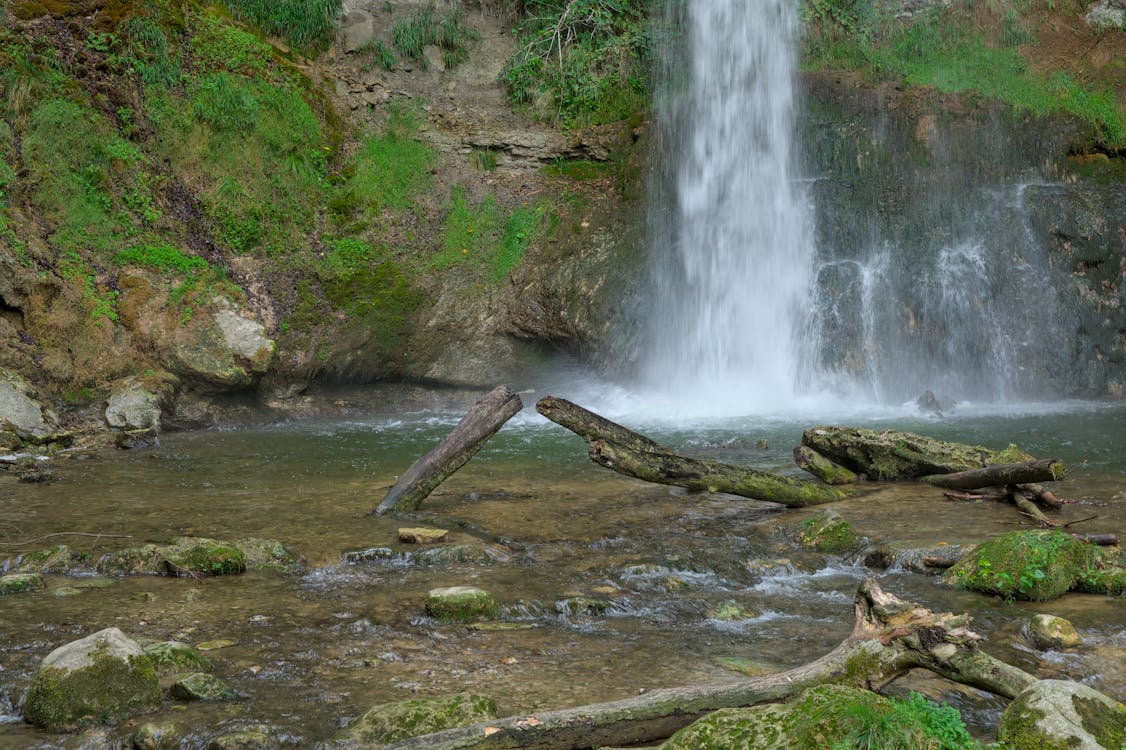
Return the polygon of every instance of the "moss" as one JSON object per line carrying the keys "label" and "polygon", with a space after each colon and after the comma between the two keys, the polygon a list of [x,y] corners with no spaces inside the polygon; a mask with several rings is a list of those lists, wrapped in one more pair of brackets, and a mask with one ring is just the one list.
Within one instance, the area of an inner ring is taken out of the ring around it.
{"label": "moss", "polygon": [[189,670],[193,671],[206,670],[210,668],[210,660],[197,652],[188,645],[174,641],[169,641],[147,645],[144,650],[158,672],[175,673]]}
{"label": "moss", "polygon": [[960,587],[1013,599],[1044,601],[1056,598],[1076,586],[1088,572],[1094,569],[1100,557],[1099,548],[1059,531],[1038,531],[1012,532],[988,541],[966,556],[947,572],[945,579]]}
{"label": "moss", "polygon": [[114,723],[137,713],[156,708],[160,703],[160,687],[152,664],[146,656],[133,657],[126,661],[108,656],[102,649],[93,653],[91,666],[69,673],[60,669],[49,667],[40,670],[33,679],[25,704],[25,718],[31,723],[51,731],[72,731],[85,725]]}
{"label": "moss", "polygon": [[237,700],[239,694],[213,675],[205,673],[194,673],[178,679],[172,686],[170,691],[173,697],[183,700],[209,702]]}
{"label": "moss", "polygon": [[1096,569],[1085,572],[1080,578],[1076,586],[1077,590],[1089,593],[1109,595],[1121,595],[1126,593],[1126,569],[1118,567],[1114,567],[1107,569]]}
{"label": "moss", "polygon": [[1078,745],[1056,738],[1046,737],[1038,727],[1039,722],[1045,718],[1046,714],[1037,709],[1022,705],[1016,709],[1011,709],[1006,712],[1002,721],[998,728],[998,739],[1007,750],[1073,750]]}
{"label": "moss", "polygon": [[297,561],[293,554],[278,541],[258,538],[249,538],[233,542],[235,546],[245,555],[247,568],[286,571],[291,570],[297,565]]}
{"label": "moss", "polygon": [[858,548],[861,543],[861,539],[848,522],[835,512],[831,511],[819,512],[802,523],[797,539],[804,547],[829,554],[840,554]]}
{"label": "moss", "polygon": [[189,575],[193,574],[212,575],[224,575],[241,573],[246,570],[246,557],[242,550],[230,543],[205,538],[185,538],[161,550],[163,571],[171,575]]}
{"label": "moss", "polygon": [[478,588],[466,586],[451,587],[431,590],[427,595],[425,605],[427,613],[435,619],[448,622],[467,622],[495,617],[499,611],[499,607],[493,595],[487,591]]}
{"label": "moss", "polygon": [[447,697],[433,698],[423,698],[375,706],[354,721],[338,735],[338,739],[351,739],[374,745],[380,745],[408,738],[497,718],[497,707],[493,699],[480,695],[463,693]]}
{"label": "moss", "polygon": [[34,573],[19,573],[0,576],[0,595],[5,595],[30,592],[43,590],[46,584],[42,576]]}
{"label": "moss", "polygon": [[1073,706],[1081,719],[1083,728],[1104,748],[1116,749],[1126,747],[1126,709],[1120,704],[1112,707],[1099,700],[1072,695]]}

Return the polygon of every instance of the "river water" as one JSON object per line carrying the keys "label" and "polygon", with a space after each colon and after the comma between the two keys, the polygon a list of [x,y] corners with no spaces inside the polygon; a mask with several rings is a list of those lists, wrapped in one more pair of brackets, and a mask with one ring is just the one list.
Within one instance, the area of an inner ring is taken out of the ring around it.
{"label": "river water", "polygon": [[[526,411],[504,428],[473,461],[436,491],[422,507],[437,520],[463,520],[507,543],[507,558],[487,564],[413,565],[410,546],[396,542],[399,521],[368,515],[400,472],[444,437],[458,416],[454,411],[385,415],[358,408],[336,418],[270,426],[165,435],[156,450],[55,460],[56,482],[41,484],[0,483],[0,542],[9,543],[65,531],[131,535],[127,539],[58,539],[95,555],[126,546],[190,535],[235,539],[254,536],[276,539],[305,558],[299,573],[258,572],[208,579],[50,577],[47,591],[0,598],[0,737],[0,748],[64,747],[65,738],[43,734],[18,721],[19,705],[37,662],[56,646],[112,625],[139,639],[235,642],[211,653],[216,673],[247,697],[228,704],[173,704],[154,717],[185,727],[183,747],[202,747],[209,734],[253,720],[279,727],[294,747],[310,747],[374,703],[467,689],[495,696],[505,713],[529,712],[625,697],[644,689],[734,679],[737,664],[779,669],[808,661],[834,647],[851,630],[851,599],[862,577],[879,574],[886,589],[937,610],[971,611],[991,653],[1041,675],[1078,678],[1120,699],[1126,698],[1126,610],[1121,599],[1075,594],[1047,604],[1009,603],[944,587],[936,578],[897,571],[868,571],[849,560],[803,555],[792,542],[793,529],[808,513],[729,496],[688,493],[624,478],[588,462],[582,440]],[[901,414],[850,418],[852,424],[894,427],[998,447],[1013,441],[1036,455],[1062,457],[1071,467],[1061,494],[1085,501],[1060,512],[1067,520],[1098,514],[1082,530],[1123,532],[1126,519],[1126,407],[1073,404],[970,412],[940,420]],[[835,507],[872,541],[974,542],[1025,526],[1012,507],[946,501],[934,488],[901,483]],[[797,417],[747,418],[676,426],[640,418],[627,423],[684,452],[796,474],[788,454],[810,422]],[[481,630],[435,623],[424,616],[423,598],[430,588],[461,584],[486,587],[504,604],[509,629]],[[976,733],[988,736],[1004,704],[988,695],[914,675],[896,689],[915,688],[959,706]],[[1072,618],[1086,643],[1073,653],[1036,654],[1021,637],[1022,623],[1035,611]],[[576,595],[608,601],[603,614],[560,614],[555,603]],[[389,561],[342,563],[341,551],[386,546],[401,554]],[[735,623],[708,618],[710,609],[732,599],[754,614]],[[463,528],[449,524],[451,542],[484,543]]]}

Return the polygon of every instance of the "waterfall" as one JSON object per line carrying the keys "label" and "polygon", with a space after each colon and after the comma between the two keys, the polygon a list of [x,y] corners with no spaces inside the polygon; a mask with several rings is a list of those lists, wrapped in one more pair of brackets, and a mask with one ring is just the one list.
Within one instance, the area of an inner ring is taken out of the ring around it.
{"label": "waterfall", "polygon": [[772,408],[794,397],[800,379],[812,255],[809,212],[799,185],[793,180],[794,82],[798,20],[794,0],[697,0],[675,5],[680,51],[666,51],[666,76],[657,102],[665,167],[654,200],[651,228],[655,301],[643,365],[648,387],[679,413],[706,416],[746,414]]}

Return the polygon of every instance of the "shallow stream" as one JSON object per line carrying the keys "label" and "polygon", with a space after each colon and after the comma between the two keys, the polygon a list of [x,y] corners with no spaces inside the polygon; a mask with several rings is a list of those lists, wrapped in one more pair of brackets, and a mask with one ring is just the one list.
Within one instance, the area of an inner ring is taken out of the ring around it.
{"label": "shallow stream", "polygon": [[[936,610],[970,611],[990,653],[1040,675],[1076,678],[1126,700],[1126,607],[1123,599],[1073,594],[1048,604],[1009,603],[944,587],[937,578],[896,571],[870,571],[849,560],[811,556],[795,549],[792,530],[809,513],[724,495],[691,494],[622,477],[589,462],[582,440],[527,411],[507,426],[478,456],[426,500],[423,511],[452,530],[449,542],[484,543],[453,518],[509,543],[508,559],[486,564],[415,565],[410,556],[419,549],[396,541],[400,520],[369,515],[399,473],[436,444],[459,418],[453,413],[355,414],[347,417],[263,427],[164,435],[156,450],[55,460],[53,483],[21,484],[0,477],[0,541],[7,545],[63,531],[128,536],[132,538],[59,537],[32,547],[0,547],[0,557],[61,542],[94,554],[182,536],[275,538],[304,558],[305,568],[294,574],[258,571],[220,578],[49,578],[46,592],[0,597],[0,748],[66,747],[67,737],[41,733],[18,720],[19,704],[39,660],[59,645],[112,625],[139,639],[235,642],[210,653],[217,674],[247,697],[231,704],[166,704],[163,713],[142,718],[174,721],[187,729],[184,747],[202,747],[209,735],[252,720],[272,724],[293,747],[311,747],[374,703],[468,689],[495,697],[504,713],[521,713],[626,697],[645,689],[735,679],[733,667],[782,668],[804,663],[833,648],[852,629],[852,598],[863,576],[879,575],[886,589]],[[862,426],[887,426],[997,447],[1014,441],[1036,456],[1059,456],[1070,464],[1061,495],[1085,501],[1060,511],[1067,520],[1099,515],[1076,528],[1089,532],[1126,532],[1126,407],[1074,403],[936,420],[901,414],[847,421]],[[1028,526],[1011,506],[947,501],[934,487],[900,483],[835,507],[872,541],[966,542]],[[809,419],[746,419],[693,424],[629,423],[669,446],[694,454],[795,474],[790,455]],[[434,623],[424,614],[423,599],[429,588],[461,584],[479,585],[498,596],[514,629],[478,629]],[[983,693],[914,674],[894,689],[916,689],[959,706],[975,733],[989,738],[1004,703]],[[1037,654],[1020,635],[1023,622],[1035,611],[1071,618],[1085,645],[1070,653]],[[575,595],[609,601],[605,613],[560,613],[555,603]],[[342,551],[388,546],[400,554],[390,560],[342,563]],[[734,622],[709,619],[709,610],[732,599],[754,615]]]}

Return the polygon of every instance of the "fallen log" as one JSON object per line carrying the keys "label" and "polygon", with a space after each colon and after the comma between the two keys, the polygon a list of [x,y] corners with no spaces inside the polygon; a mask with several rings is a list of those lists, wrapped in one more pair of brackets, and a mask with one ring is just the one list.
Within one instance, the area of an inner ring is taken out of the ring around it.
{"label": "fallen log", "polygon": [[1019,489],[1031,500],[1049,508],[1057,510],[1063,508],[1064,502],[1050,490],[1039,484],[1034,483],[1032,484],[1024,484]]}
{"label": "fallen log", "polygon": [[616,443],[638,451],[654,453],[672,453],[669,449],[642,435],[567,400],[551,396],[547,396],[538,401],[535,408],[543,416],[575,433],[588,442],[599,440]]}
{"label": "fallen log", "polygon": [[1109,533],[1096,534],[1072,533],[1072,536],[1083,541],[1099,546],[1119,546],[1119,538],[1117,534]]}
{"label": "fallen log", "polygon": [[807,446],[800,445],[793,448],[793,456],[796,464],[802,469],[828,484],[833,485],[838,485],[855,483],[859,478],[854,472],[829,460]]}
{"label": "fallen log", "polygon": [[848,427],[820,426],[804,431],[801,443],[828,459],[855,472],[865,474],[869,479],[889,481],[915,479],[928,475],[954,473],[996,464],[1006,464],[1030,461],[1034,459],[1014,445],[1000,451],[983,447],[943,441],[912,433],[890,430],[876,430]]}
{"label": "fallen log", "polygon": [[628,745],[664,739],[703,715],[721,708],[746,706],[782,700],[813,686],[832,682],[875,690],[918,666],[950,679],[1012,699],[1037,678],[984,653],[978,647],[983,638],[969,629],[970,616],[934,612],[883,591],[873,578],[862,583],[855,600],[855,621],[852,634],[828,654],[808,664],[783,672],[744,679],[733,683],[656,690],[619,701],[499,719],[386,744],[384,750],[494,750],[524,748],[543,750],[571,750],[608,745]]}
{"label": "fallen log", "polygon": [[944,473],[920,477],[922,481],[945,489],[970,490],[994,486],[1017,485],[1063,479],[1064,469],[1062,462],[1057,459],[1041,459],[1020,463],[995,465],[953,473]]}
{"label": "fallen log", "polygon": [[696,459],[672,453],[651,453],[638,451],[617,443],[595,440],[589,443],[589,457],[596,463],[625,475],[656,483],[683,487],[690,490],[727,493],[760,500],[774,502],[790,507],[803,507],[838,501],[851,496],[848,492],[815,482],[808,482],[780,475],[708,460]]}
{"label": "fallen log", "polygon": [[402,475],[375,510],[376,515],[396,510],[413,511],[438,486],[476,454],[488,439],[524,407],[520,397],[507,386],[503,385],[494,389],[471,407],[466,415],[442,442],[428,454],[417,461]]}

